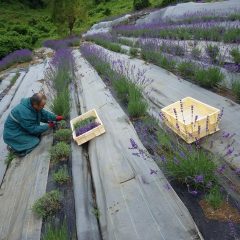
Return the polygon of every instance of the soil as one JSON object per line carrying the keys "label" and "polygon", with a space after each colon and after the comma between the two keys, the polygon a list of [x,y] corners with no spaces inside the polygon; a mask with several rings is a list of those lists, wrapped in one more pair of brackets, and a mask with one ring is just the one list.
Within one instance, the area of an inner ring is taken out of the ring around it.
{"label": "soil", "polygon": [[[196,196],[191,195],[188,190],[186,185],[183,184],[176,181],[172,181],[172,179],[165,174],[165,175],[173,188],[179,197],[188,209],[204,239],[207,240],[227,240],[240,239],[240,225],[238,221],[232,222],[237,219],[240,217],[240,205],[234,201],[232,197],[223,190],[224,199],[228,199],[229,206],[227,203],[224,203],[224,207],[228,206],[228,209],[224,211],[227,217],[230,213],[234,213],[234,218],[231,218],[232,221],[226,220],[228,219],[223,220],[218,214],[214,220],[210,215],[206,214],[206,208],[205,204],[202,209],[201,203],[205,201],[203,201],[204,194],[200,193]],[[158,141],[156,133],[157,129],[153,124],[149,124],[146,122],[146,118],[142,118],[138,119],[130,119],[140,139],[144,146],[148,151],[151,156],[157,163],[161,162],[159,147]],[[104,81],[109,88],[112,94],[119,103],[123,109],[128,116],[127,105],[123,103],[118,99],[116,94],[107,78],[102,77]],[[164,172],[164,168],[160,170]]]}
{"label": "soil", "polygon": [[[76,228],[75,205],[74,198],[73,185],[71,180],[68,183],[64,184],[59,184],[54,181],[53,176],[56,171],[65,165],[67,165],[68,173],[70,177],[70,179],[72,179],[72,164],[71,157],[68,157],[70,158],[64,161],[59,161],[58,163],[54,164],[50,164],[47,187],[47,192],[54,190],[59,190],[61,193],[61,203],[62,203],[60,211],[53,217],[48,219],[43,220],[42,232],[42,236],[44,234],[49,223],[50,224],[57,227],[58,227],[62,225],[64,221],[66,222],[67,226],[68,235],[69,239],[73,239],[71,240],[77,239]],[[55,140],[53,144],[56,144]]]}
{"label": "soil", "polygon": [[237,209],[232,207],[229,203],[225,202],[217,209],[216,210],[212,208],[206,200],[201,200],[199,203],[203,210],[205,216],[209,219],[223,221],[230,221],[236,223],[240,223],[240,213]]}

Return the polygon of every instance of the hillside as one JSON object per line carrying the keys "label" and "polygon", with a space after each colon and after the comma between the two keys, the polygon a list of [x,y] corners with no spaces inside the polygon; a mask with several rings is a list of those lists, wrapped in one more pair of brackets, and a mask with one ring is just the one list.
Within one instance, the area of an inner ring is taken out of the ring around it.
{"label": "hillside", "polygon": [[[23,4],[11,1],[15,3],[0,3],[0,59],[9,53],[18,49],[26,48],[31,49],[40,47],[43,41],[47,39],[53,39],[66,37],[63,32],[58,32],[51,19],[51,11],[48,7],[35,9],[29,8],[29,4]],[[80,20],[77,21],[74,27],[74,34],[78,35],[90,28],[94,24],[104,19],[130,12],[132,11],[133,1],[117,0],[118,1],[113,0],[109,1],[96,4],[92,4],[87,8],[89,8],[87,16],[84,21]],[[151,2],[153,7],[158,6],[161,2],[161,0],[152,0]]]}

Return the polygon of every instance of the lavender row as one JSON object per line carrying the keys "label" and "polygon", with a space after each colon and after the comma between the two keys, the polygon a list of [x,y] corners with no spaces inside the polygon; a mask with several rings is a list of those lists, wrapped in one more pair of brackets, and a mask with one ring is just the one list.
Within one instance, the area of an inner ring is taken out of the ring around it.
{"label": "lavender row", "polygon": [[31,61],[32,59],[32,52],[30,50],[26,49],[20,49],[22,50],[17,50],[11,53],[5,57],[1,60],[0,61],[0,71],[8,68],[13,65],[17,63],[21,63]]}

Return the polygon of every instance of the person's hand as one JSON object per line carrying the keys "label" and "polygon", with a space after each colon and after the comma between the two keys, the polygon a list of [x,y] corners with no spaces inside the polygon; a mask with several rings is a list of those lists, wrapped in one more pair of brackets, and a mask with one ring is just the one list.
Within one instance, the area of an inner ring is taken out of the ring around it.
{"label": "person's hand", "polygon": [[60,121],[64,119],[64,117],[62,116],[57,116],[56,119],[56,121]]}
{"label": "person's hand", "polygon": [[49,122],[48,124],[49,128],[53,128],[55,125],[55,123],[53,122]]}

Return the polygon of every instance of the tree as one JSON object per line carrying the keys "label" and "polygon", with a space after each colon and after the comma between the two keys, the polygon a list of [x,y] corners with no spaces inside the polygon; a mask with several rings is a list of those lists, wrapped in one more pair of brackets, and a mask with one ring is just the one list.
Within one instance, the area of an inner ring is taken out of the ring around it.
{"label": "tree", "polygon": [[83,0],[53,0],[52,5],[52,16],[53,20],[59,29],[60,30],[62,31],[64,27],[68,29],[69,30],[69,34],[72,35],[73,29],[75,24],[78,19],[82,20],[86,18],[86,14],[85,7],[86,9],[85,1]]}

